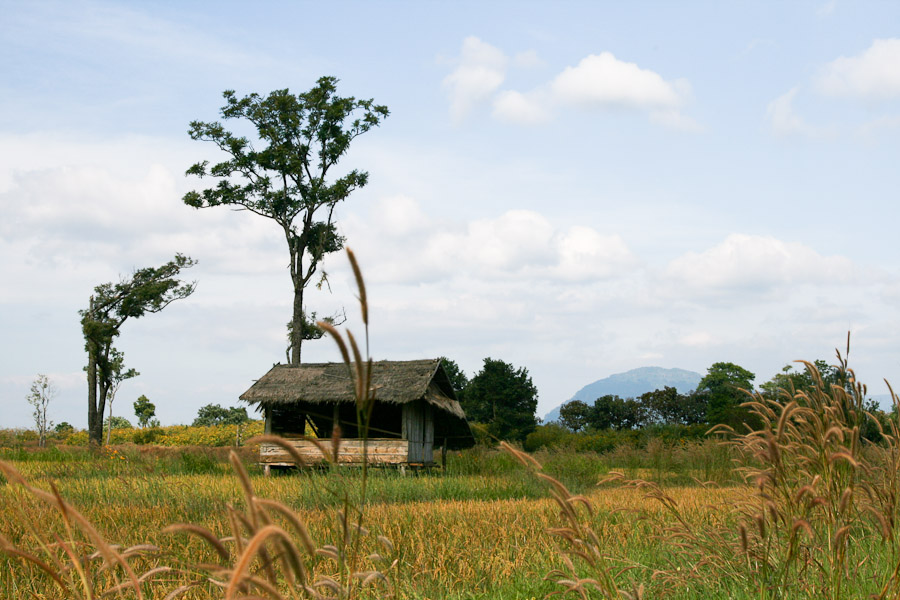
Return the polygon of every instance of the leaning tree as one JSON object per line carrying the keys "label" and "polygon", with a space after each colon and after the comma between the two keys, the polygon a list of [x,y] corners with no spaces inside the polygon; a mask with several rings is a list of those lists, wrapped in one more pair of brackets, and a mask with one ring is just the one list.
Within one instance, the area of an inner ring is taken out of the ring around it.
{"label": "leaning tree", "polygon": [[116,383],[118,366],[120,371],[122,365],[115,360],[122,355],[113,347],[113,340],[119,336],[121,327],[126,320],[140,317],[146,314],[159,312],[173,301],[190,296],[195,290],[196,282],[187,283],[177,279],[181,271],[197,263],[189,257],[177,253],[173,260],[159,267],[150,267],[136,270],[131,276],[116,283],[106,283],[95,287],[87,309],[79,311],[88,359],[86,368],[88,384],[88,430],[90,443],[102,444],[103,417],[109,395]]}
{"label": "leaning tree", "polygon": [[335,178],[333,171],[354,139],[377,125],[390,114],[386,106],[376,105],[373,101],[337,96],[335,77],[322,77],[310,91],[294,95],[286,89],[273,91],[266,98],[254,93],[240,99],[230,90],[223,93],[226,103],[221,110],[222,119],[244,121],[256,130],[256,142],[227,130],[221,123],[193,121],[188,132],[192,139],[212,142],[222,151],[224,160],[212,165],[207,160],[194,164],[186,174],[217,179],[213,187],[187,193],[182,200],[196,209],[224,205],[272,219],[281,230],[286,241],[290,258],[289,266],[294,295],[289,331],[291,364],[300,364],[302,340],[321,336],[315,325],[315,315],[306,315],[304,304],[304,290],[314,278],[325,255],[341,249],[344,239],[335,231],[334,212],[337,204],[367,183],[368,175],[365,171],[352,170]]}

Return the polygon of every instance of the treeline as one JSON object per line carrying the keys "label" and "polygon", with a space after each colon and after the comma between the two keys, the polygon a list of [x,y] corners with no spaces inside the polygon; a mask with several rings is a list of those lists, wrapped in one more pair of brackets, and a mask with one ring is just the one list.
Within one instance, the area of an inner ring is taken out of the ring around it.
{"label": "treeline", "polygon": [[[753,384],[755,374],[733,363],[720,362],[712,365],[695,390],[689,393],[680,393],[676,388],[666,387],[630,399],[608,394],[598,398],[590,404],[580,400],[572,400],[561,407],[559,421],[538,426],[525,440],[526,449],[533,450],[543,447],[566,446],[587,450],[605,451],[622,444],[642,445],[651,439],[675,442],[703,437],[715,426],[724,426],[723,431],[730,429],[743,433],[749,428],[757,428],[761,425],[754,414],[744,404],[751,399],[751,393],[759,394],[769,400],[786,404],[798,394],[812,391],[819,377],[826,389],[835,386],[850,390],[853,384],[848,373],[819,359],[800,371],[789,365],[756,390]],[[874,442],[881,442],[880,430],[887,427],[888,415],[883,412],[874,400],[866,399],[862,408],[871,416],[861,426],[861,437]]]}

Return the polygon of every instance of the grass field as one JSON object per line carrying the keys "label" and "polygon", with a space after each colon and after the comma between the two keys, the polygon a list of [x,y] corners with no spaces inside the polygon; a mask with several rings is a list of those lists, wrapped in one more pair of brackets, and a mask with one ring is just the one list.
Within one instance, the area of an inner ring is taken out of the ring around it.
{"label": "grass field", "polygon": [[[473,451],[451,455],[446,473],[435,471],[403,475],[393,470],[375,470],[370,475],[366,526],[392,540],[400,561],[399,596],[414,598],[539,598],[559,587],[543,578],[549,571],[565,566],[545,528],[558,523],[558,508],[548,497],[546,486],[505,454],[494,451]],[[162,550],[143,567],[188,562],[208,552],[198,540],[161,532],[171,523],[192,522],[224,535],[226,504],[243,505],[243,493],[222,451],[206,449],[171,450],[116,447],[97,456],[81,449],[7,450],[0,455],[32,483],[45,489],[54,481],[59,493],[88,518],[108,540],[126,546],[148,542]],[[641,564],[631,578],[649,582],[652,569],[665,565],[670,551],[654,538],[662,512],[659,502],[644,499],[642,491],[615,486],[597,487],[596,482],[617,462],[638,472],[671,482],[670,490],[684,499],[686,513],[701,520],[710,514],[706,505],[720,503],[739,492],[734,486],[715,490],[683,485],[688,473],[677,471],[654,471],[652,453],[621,453],[603,459],[595,455],[543,455],[548,471],[560,473],[573,491],[586,492],[597,509],[593,521],[600,536],[619,552],[623,565]],[[360,472],[346,469],[266,477],[251,465],[250,476],[258,497],[279,499],[302,515],[314,539],[334,539],[336,532],[335,512],[359,485]],[[14,485],[0,486],[1,531],[13,546],[29,546],[28,523],[64,528],[57,512]],[[1,597],[54,597],[53,583],[36,568],[11,557],[1,557]],[[184,577],[163,577],[148,587],[149,597],[162,597],[185,581]],[[193,589],[184,598],[217,597]],[[327,561],[319,566],[327,572]]]}
{"label": "grass field", "polygon": [[[450,455],[446,471],[359,470],[340,467],[265,477],[255,464],[252,446],[230,456],[228,448],[177,448],[127,445],[94,452],[78,447],[0,449],[4,477],[0,481],[0,589],[2,598],[135,598],[189,598],[539,598],[562,590],[584,598],[757,599],[900,598],[900,430],[894,420],[878,445],[860,439],[862,394],[833,386],[782,403],[760,399],[754,408],[764,425],[757,431],[733,438],[729,447],[715,442],[648,443],[644,448],[621,447],[604,454],[560,450],[529,455],[519,450],[475,449]],[[194,529],[165,529],[176,523],[190,523]]]}

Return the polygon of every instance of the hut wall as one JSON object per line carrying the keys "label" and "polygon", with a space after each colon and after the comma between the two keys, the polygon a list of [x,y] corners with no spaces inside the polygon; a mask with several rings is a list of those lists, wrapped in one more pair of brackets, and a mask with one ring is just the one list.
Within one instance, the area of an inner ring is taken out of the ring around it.
{"label": "hut wall", "polygon": [[403,436],[409,441],[409,463],[418,463],[429,464],[433,462],[434,427],[432,407],[423,400],[403,404]]}
{"label": "hut wall", "polygon": [[[402,464],[407,462],[409,444],[407,440],[378,438],[371,438],[364,443],[361,439],[347,439],[340,442],[338,453],[338,462],[342,464],[359,465],[363,464],[363,447],[365,443],[369,465],[379,465]],[[291,466],[294,464],[290,456],[279,446],[272,444],[265,443],[260,445],[260,460],[262,464]],[[295,447],[307,464],[314,464],[321,463],[327,460],[317,446],[311,442],[304,440],[291,440],[290,443]],[[323,440],[323,446],[327,452],[332,452],[331,440]]]}

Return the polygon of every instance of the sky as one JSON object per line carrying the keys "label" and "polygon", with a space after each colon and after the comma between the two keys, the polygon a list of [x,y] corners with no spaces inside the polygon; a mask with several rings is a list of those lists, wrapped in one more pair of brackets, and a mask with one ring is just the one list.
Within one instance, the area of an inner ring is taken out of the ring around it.
{"label": "sky", "polygon": [[[368,170],[370,181],[337,209],[339,229],[361,262],[370,302],[372,356],[394,360],[450,356],[471,377],[488,356],[527,369],[538,389],[541,416],[596,379],[646,365],[705,372],[713,362],[734,362],[755,373],[761,384],[794,360],[833,359],[851,331],[850,364],[873,395],[888,392],[883,379],[900,383],[900,268],[897,263],[900,172],[900,3],[820,0],[808,2],[328,2],[0,2],[0,400],[0,428],[34,427],[26,395],[37,374],[46,374],[58,389],[49,409],[51,420],[86,427],[86,356],[78,317],[96,286],[187,253],[199,263],[184,275],[198,285],[194,296],[124,326],[116,344],[140,376],[121,385],[112,412],[134,419],[132,402],[143,393],[155,404],[162,424],[190,423],[204,404],[238,405],[238,396],[275,363],[284,362],[292,293],[283,238],[272,221],[224,208],[194,210],[180,199],[205,183],[184,175],[191,163],[217,158],[214,148],[187,135],[190,120],[218,120],[225,89],[243,95],[287,88],[299,94],[325,75],[338,77],[340,95],[374,99],[392,112],[381,126],[356,139],[339,168]],[[323,315],[345,312],[349,329],[362,332],[347,256],[336,252],[323,263],[329,284],[308,294],[309,308]],[[304,344],[304,361],[339,360],[334,343],[327,339]]]}

